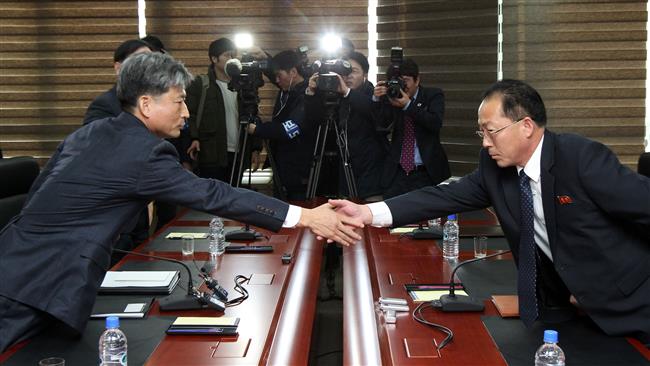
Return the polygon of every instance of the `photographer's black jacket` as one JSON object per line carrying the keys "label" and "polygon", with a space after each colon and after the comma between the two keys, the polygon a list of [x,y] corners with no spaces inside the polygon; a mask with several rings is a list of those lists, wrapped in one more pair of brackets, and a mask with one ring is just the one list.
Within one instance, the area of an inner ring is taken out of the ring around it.
{"label": "photographer's black jacket", "polygon": [[420,85],[416,100],[412,100],[406,112],[383,101],[373,102],[373,110],[374,120],[379,123],[379,127],[392,129],[392,136],[389,156],[385,163],[382,184],[388,188],[394,180],[400,166],[400,160],[404,131],[403,117],[410,114],[415,123],[415,135],[418,148],[424,165],[433,185],[438,184],[451,176],[447,157],[440,142],[440,131],[442,127],[444,112],[444,92],[438,88],[427,88]]}
{"label": "photographer's black jacket", "polygon": [[304,98],[307,80],[295,85],[289,92],[279,92],[276,98],[273,113],[273,117],[270,122],[257,124],[254,136],[269,140],[270,150],[275,163],[275,172],[287,194],[287,199],[304,199],[312,159],[315,140],[315,130],[313,124],[305,118]]}
{"label": "photographer's black jacket", "polygon": [[[372,83],[366,82],[359,90],[351,90],[347,98],[341,98],[338,113],[338,123],[342,130],[347,130],[348,142],[348,147],[350,154],[350,159],[358,194],[361,199],[382,194],[381,180],[384,162],[388,152],[388,142],[385,130],[378,130],[376,122],[372,120],[372,96],[374,88]],[[305,102],[308,119],[318,121],[326,118],[322,95],[317,92],[315,96],[306,96]],[[342,177],[341,189],[348,190]]]}

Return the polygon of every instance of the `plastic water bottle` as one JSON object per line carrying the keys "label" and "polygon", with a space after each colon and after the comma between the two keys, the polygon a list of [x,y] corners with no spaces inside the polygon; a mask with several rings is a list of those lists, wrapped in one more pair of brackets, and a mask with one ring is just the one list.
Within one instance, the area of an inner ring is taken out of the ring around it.
{"label": "plastic water bottle", "polygon": [[99,338],[99,352],[100,366],[127,366],[127,340],[125,335],[119,328],[119,318],[115,316],[106,317],[106,329]]}
{"label": "plastic water bottle", "polygon": [[544,344],[538,348],[535,354],[535,366],[565,366],[565,356],[563,350],[558,345],[558,335],[557,331],[551,330],[545,330],[544,335]]}
{"label": "plastic water bottle", "polygon": [[208,237],[209,241],[209,252],[211,257],[215,256],[219,256],[225,252],[225,244],[224,226],[223,221],[220,217],[216,217],[210,220]]}
{"label": "plastic water bottle", "polygon": [[456,220],[456,215],[449,215],[443,227],[443,258],[450,260],[454,260],[458,259],[459,253],[459,229],[458,224]]}

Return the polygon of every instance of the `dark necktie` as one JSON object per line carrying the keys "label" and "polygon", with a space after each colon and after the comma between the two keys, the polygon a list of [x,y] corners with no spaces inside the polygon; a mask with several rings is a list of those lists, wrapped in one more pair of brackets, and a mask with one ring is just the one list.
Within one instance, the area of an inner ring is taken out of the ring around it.
{"label": "dark necktie", "polygon": [[521,319],[527,327],[531,326],[538,316],[538,311],[536,293],[536,246],[534,238],[534,212],[532,194],[531,188],[529,183],[530,179],[522,169],[519,176],[521,223],[521,232],[519,248],[518,283],[519,310]]}
{"label": "dark necktie", "polygon": [[400,165],[408,175],[415,167],[414,157],[415,145],[415,139],[414,126],[413,119],[409,116],[404,116],[403,122],[404,124],[404,135],[402,143],[402,148],[400,160]]}

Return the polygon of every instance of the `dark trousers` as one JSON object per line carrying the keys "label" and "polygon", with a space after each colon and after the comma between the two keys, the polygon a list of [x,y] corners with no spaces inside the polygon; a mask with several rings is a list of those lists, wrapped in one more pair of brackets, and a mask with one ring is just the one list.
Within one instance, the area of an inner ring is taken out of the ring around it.
{"label": "dark trousers", "polygon": [[0,295],[0,353],[4,352],[7,348],[17,343],[32,337],[44,330],[48,325],[54,321],[52,317],[46,313],[21,303]]}
{"label": "dark trousers", "polygon": [[386,188],[384,195],[384,199],[386,199],[400,195],[427,186],[433,185],[433,182],[427,173],[424,165],[416,166],[416,169],[407,174],[400,166],[390,186]]}

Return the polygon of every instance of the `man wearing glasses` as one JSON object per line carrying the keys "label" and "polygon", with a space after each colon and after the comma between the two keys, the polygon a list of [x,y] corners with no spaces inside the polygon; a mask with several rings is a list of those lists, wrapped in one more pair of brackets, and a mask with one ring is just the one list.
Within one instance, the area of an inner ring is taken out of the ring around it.
{"label": "man wearing glasses", "polygon": [[485,92],[478,113],[478,134],[483,144],[477,170],[454,183],[444,186],[431,186],[382,202],[361,206],[343,200],[330,202],[348,215],[361,217],[366,224],[378,226],[398,226],[452,213],[494,207],[518,267],[518,289],[520,317],[528,327],[536,321],[557,322],[572,318],[576,308],[569,302],[570,296],[606,334],[635,336],[650,347],[650,180],[623,166],[609,149],[600,143],[572,134],[556,134],[546,129],[546,113],[543,101],[535,89],[518,80],[504,80],[496,83]]}

